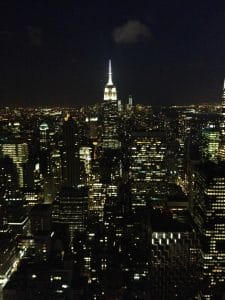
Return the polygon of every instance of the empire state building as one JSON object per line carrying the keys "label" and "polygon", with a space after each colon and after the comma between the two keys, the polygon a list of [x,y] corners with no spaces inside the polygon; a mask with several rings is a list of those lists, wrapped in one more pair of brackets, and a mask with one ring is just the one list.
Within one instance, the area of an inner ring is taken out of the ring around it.
{"label": "empire state building", "polygon": [[104,92],[103,113],[103,125],[102,144],[102,148],[105,149],[116,149],[120,148],[121,144],[118,138],[118,108],[117,93],[115,85],[113,84],[112,77],[112,73],[111,60],[109,60],[108,73],[108,81],[105,87]]}
{"label": "empire state building", "polygon": [[104,101],[113,101],[117,103],[117,93],[116,88],[113,83],[112,78],[112,73],[111,60],[109,60],[108,73],[108,81],[105,87],[104,92]]}

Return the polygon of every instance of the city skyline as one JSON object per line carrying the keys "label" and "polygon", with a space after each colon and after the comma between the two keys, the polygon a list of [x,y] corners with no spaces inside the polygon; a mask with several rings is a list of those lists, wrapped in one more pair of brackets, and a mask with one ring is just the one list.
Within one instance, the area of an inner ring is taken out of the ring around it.
{"label": "city skyline", "polygon": [[225,300],[225,38],[225,7],[222,1],[202,0],[190,0],[186,2],[178,0],[123,0],[76,1],[72,0],[0,0],[0,300],[136,300]]}
{"label": "city skyline", "polygon": [[3,107],[0,111],[0,196],[0,300],[49,299],[109,300],[114,299],[122,300],[143,299],[149,300],[190,299],[213,300],[217,294],[220,300],[225,293],[224,275],[225,247],[225,175],[224,92],[220,104],[186,106],[163,106],[156,108],[149,105],[134,104],[132,96],[124,106],[117,96],[117,86],[114,82],[114,70],[109,59],[107,71],[108,75],[103,91],[104,96],[96,105],[83,107],[21,108]]}
{"label": "city skyline", "polygon": [[135,102],[148,105],[163,104],[184,104],[219,101],[225,71],[224,10],[221,4],[208,1],[190,1],[185,5],[176,1],[168,3],[162,0],[155,3],[148,1],[143,1],[138,5],[132,0],[128,4],[115,1],[99,1],[97,5],[69,1],[65,4],[48,0],[11,5],[8,1],[2,1],[1,8],[0,38],[2,46],[0,52],[0,64],[1,68],[0,83],[0,102],[4,105],[42,106],[63,105],[76,106],[94,104],[102,99],[102,89],[105,83],[108,58],[112,58],[114,73],[114,81],[118,90],[118,98],[127,103],[130,93]]}

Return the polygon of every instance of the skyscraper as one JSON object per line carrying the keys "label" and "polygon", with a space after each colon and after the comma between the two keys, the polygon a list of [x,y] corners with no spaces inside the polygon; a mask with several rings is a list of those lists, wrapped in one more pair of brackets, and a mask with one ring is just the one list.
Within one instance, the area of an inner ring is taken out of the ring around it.
{"label": "skyscraper", "polygon": [[113,83],[112,79],[112,75],[111,60],[109,60],[108,79],[108,81],[105,87],[104,92],[103,113],[103,123],[102,144],[102,148],[105,149],[116,149],[120,148],[120,142],[118,138],[118,109],[117,92],[116,88]]}
{"label": "skyscraper", "polygon": [[203,269],[204,287],[204,299],[211,299],[214,288],[219,284],[224,283],[225,273],[225,212],[225,166],[223,162],[216,164],[208,161],[207,163],[194,167],[189,177],[191,196],[191,200],[190,204],[192,213],[200,234],[202,242]]}
{"label": "skyscraper", "polygon": [[218,154],[220,139],[220,135],[218,130],[214,127],[208,127],[210,128],[206,128],[201,131],[201,146],[200,144],[201,155],[204,160],[210,160],[216,162],[218,158]]}
{"label": "skyscraper", "polygon": [[[225,81],[224,79],[224,83],[222,95],[222,104],[221,102],[222,106],[222,110],[223,122],[225,119]],[[223,127],[224,129],[223,133],[225,136],[225,123]]]}
{"label": "skyscraper", "polygon": [[53,219],[55,222],[68,225],[69,233],[71,242],[71,246],[73,246],[72,241],[76,234],[85,230],[86,226],[86,222],[88,206],[88,192],[87,188],[83,187],[67,187],[61,189],[53,205]]}
{"label": "skyscraper", "polygon": [[15,165],[17,170],[19,187],[24,187],[24,164],[27,162],[28,158],[28,144],[18,140],[7,140],[5,141],[0,143],[0,148],[4,156],[6,156],[10,157]]}
{"label": "skyscraper", "polygon": [[221,111],[222,117],[220,125],[221,131],[220,147],[219,152],[219,156],[221,160],[225,160],[225,81],[224,79],[224,84],[223,89],[221,103]]}
{"label": "skyscraper", "polygon": [[63,177],[64,185],[68,187],[74,187],[79,184],[80,180],[79,152],[78,148],[75,137],[76,137],[76,131],[75,133],[76,127],[75,122],[72,117],[68,115],[68,116],[65,117],[63,125],[63,144],[64,142],[63,149]]}
{"label": "skyscraper", "polygon": [[49,127],[47,123],[43,122],[42,122],[39,127],[40,141],[40,148],[41,150],[45,150],[48,149],[49,137]]}
{"label": "skyscraper", "polygon": [[[53,219],[55,222],[64,224],[68,225],[69,233],[71,242],[70,246],[73,247],[72,241],[76,234],[85,230],[88,205],[88,190],[81,184],[80,177],[81,174],[80,169],[80,164],[78,136],[78,126],[75,122],[71,116],[67,115],[64,119],[63,128],[63,135],[62,172],[63,186],[60,190],[53,205]],[[58,169],[57,171],[57,177],[58,175]]]}
{"label": "skyscraper", "polygon": [[130,150],[131,160],[130,171],[131,187],[134,198],[132,205],[133,208],[142,206],[146,206],[147,200],[148,202],[152,196],[155,200],[165,195],[166,179],[165,154],[166,150],[165,137],[161,132],[132,132],[132,140]]}

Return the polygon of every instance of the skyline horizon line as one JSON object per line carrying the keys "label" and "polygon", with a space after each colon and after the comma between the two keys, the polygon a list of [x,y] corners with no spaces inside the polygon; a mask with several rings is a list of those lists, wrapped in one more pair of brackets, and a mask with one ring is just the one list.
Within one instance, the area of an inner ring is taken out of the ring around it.
{"label": "skyline horizon line", "polygon": [[[153,96],[149,95],[150,98],[155,98],[157,102],[160,103],[154,103],[155,99],[152,103],[146,103],[145,99],[137,103],[141,105],[154,106],[161,106],[182,105],[180,106],[187,105],[197,105],[205,103],[215,103],[220,102],[223,96],[225,89],[225,76],[224,76],[222,85],[220,87],[217,91],[219,95],[219,100],[212,100],[210,96],[208,100],[203,100],[203,103],[199,99],[196,103],[193,99],[190,103],[190,100],[182,101],[177,100],[173,101],[169,101],[167,104],[159,102],[157,99],[161,91],[153,97]],[[100,89],[95,89],[95,93],[96,95],[101,93],[102,95],[101,102],[104,98],[104,87],[111,85],[116,85],[112,81],[112,58],[110,55],[110,58],[106,60],[108,62],[107,66],[107,70],[105,73],[105,79],[99,79],[101,88],[103,89],[103,92],[100,92]],[[68,99],[68,95],[65,90],[65,97],[69,107],[74,106],[91,106],[95,105],[100,102],[92,102],[86,103],[82,105],[81,104],[69,103],[77,95],[72,96],[71,94]],[[48,101],[47,107],[51,107],[55,105],[57,106],[61,106],[60,102],[65,101],[64,96],[60,96],[57,100],[50,101],[46,99],[47,103]],[[126,93],[126,97],[118,97],[118,99],[125,103],[126,99],[128,100],[131,95],[135,99],[139,98],[135,93],[135,87],[134,89],[134,93]],[[37,99],[42,102],[41,97],[38,97],[37,92],[35,94],[26,98],[31,98],[24,101],[29,102],[33,102],[33,98]],[[81,97],[79,97],[73,102],[82,102]],[[3,106],[11,106],[15,107],[18,106],[14,104],[6,105]],[[30,107],[38,107],[34,104],[30,104]],[[85,88],[81,86],[81,87],[85,95]],[[115,75],[116,81],[118,81],[118,76]],[[116,82],[117,87],[121,83]],[[24,107],[23,103],[18,105],[23,107]],[[40,104],[41,107],[45,106],[45,104]],[[38,87],[38,81],[36,80],[37,83],[36,88]],[[49,98],[53,97],[50,93]],[[12,100],[11,104],[16,101]],[[160,79],[156,82],[160,83]],[[182,92],[186,89],[181,89]],[[46,85],[50,88],[52,86]],[[0,101],[4,103],[3,99]],[[58,92],[61,89],[59,88]],[[64,90],[66,89],[62,89],[62,91]],[[1,91],[1,86],[0,89]]]}

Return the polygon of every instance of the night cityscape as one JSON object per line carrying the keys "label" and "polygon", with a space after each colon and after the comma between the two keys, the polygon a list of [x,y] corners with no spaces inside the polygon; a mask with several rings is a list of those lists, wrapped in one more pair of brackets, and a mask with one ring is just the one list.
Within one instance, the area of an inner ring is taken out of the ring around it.
{"label": "night cityscape", "polygon": [[97,4],[69,0],[64,2],[47,0],[17,2],[2,0],[0,4],[0,185],[0,300],[174,300],[225,300],[225,38],[225,6],[209,1],[189,1],[188,5],[175,1],[128,1],[101,1]]}

